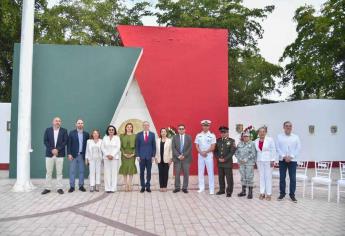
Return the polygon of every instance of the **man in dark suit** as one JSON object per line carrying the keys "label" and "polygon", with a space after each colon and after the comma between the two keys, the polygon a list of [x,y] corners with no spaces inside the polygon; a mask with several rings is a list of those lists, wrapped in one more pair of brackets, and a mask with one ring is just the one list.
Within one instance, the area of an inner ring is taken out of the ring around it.
{"label": "man in dark suit", "polygon": [[61,127],[61,120],[59,117],[55,117],[52,122],[52,127],[46,129],[44,135],[44,144],[46,148],[45,158],[46,162],[46,186],[42,194],[46,194],[51,192],[52,186],[52,176],[54,165],[56,166],[57,182],[57,191],[60,195],[64,193],[63,189],[62,178],[63,160],[65,156],[65,150],[68,138],[67,130]]}
{"label": "man in dark suit", "polygon": [[[140,170],[140,176],[141,188],[140,192],[142,193],[145,191],[145,187],[147,192],[151,192],[150,186],[151,174],[152,163],[154,160],[156,152],[155,134],[154,133],[149,131],[150,123],[144,120],[143,125],[143,131],[138,133],[136,136],[136,146],[135,144],[136,152],[136,156],[139,162]],[[145,183],[145,179],[144,175],[145,171],[145,167],[147,172],[146,177],[146,185]]]}
{"label": "man in dark suit", "polygon": [[68,192],[72,193],[75,189],[75,178],[77,166],[79,171],[79,190],[85,193],[86,189],[84,187],[84,171],[85,167],[84,165],[85,159],[86,143],[89,138],[89,134],[84,131],[84,123],[82,119],[78,119],[76,122],[76,129],[71,131],[69,135],[67,147],[68,157],[70,164],[69,178],[70,180],[70,188]]}
{"label": "man in dark suit", "polygon": [[172,140],[172,148],[173,158],[175,173],[175,188],[173,192],[176,193],[180,191],[181,184],[180,181],[180,174],[182,169],[184,175],[182,191],[185,193],[188,193],[189,172],[192,159],[192,140],[191,136],[185,133],[185,125],[181,124],[178,127],[178,134],[175,135]]}
{"label": "man in dark suit", "polygon": [[226,193],[227,193],[226,197],[231,197],[233,190],[233,179],[232,166],[233,162],[232,158],[236,150],[235,140],[229,137],[229,128],[225,126],[222,126],[218,129],[221,133],[221,137],[217,139],[215,150],[214,152],[218,163],[219,186],[220,186],[219,192],[215,193],[218,195],[225,194],[225,177],[227,184]]}

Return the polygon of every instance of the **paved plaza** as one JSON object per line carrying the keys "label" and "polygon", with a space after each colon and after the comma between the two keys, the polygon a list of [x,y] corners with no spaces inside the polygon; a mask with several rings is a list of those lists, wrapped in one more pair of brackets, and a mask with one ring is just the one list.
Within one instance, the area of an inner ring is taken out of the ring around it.
{"label": "paved plaza", "polygon": [[[239,175],[238,170],[234,170],[235,187],[233,196],[229,199],[224,196],[210,195],[206,192],[197,194],[197,176],[191,177],[190,191],[187,195],[182,192],[175,194],[171,191],[164,193],[157,191],[157,175],[153,174],[153,193],[138,193],[138,176],[135,177],[135,192],[122,192],[122,182],[119,183],[119,191],[114,194],[82,192],[67,193],[67,179],[65,179],[65,194],[61,195],[55,192],[50,193],[44,196],[40,194],[44,185],[44,179],[34,179],[33,183],[38,189],[27,193],[13,193],[11,189],[15,181],[7,178],[8,171],[0,171],[0,235],[7,235],[135,235],[179,235],[278,235],[345,235],[345,196],[342,197],[340,203],[336,204],[336,185],[332,185],[332,194],[331,203],[327,202],[327,191],[316,190],[315,200],[310,200],[310,184],[307,185],[306,196],[302,199],[302,186],[298,184],[296,196],[298,200],[297,204],[290,201],[288,197],[281,202],[277,202],[278,190],[278,180],[274,179],[274,197],[272,201],[258,200],[258,172],[255,173],[256,185],[254,189],[255,196],[253,200],[242,198],[236,196],[240,189]],[[173,176],[169,180],[169,190],[173,189]]]}

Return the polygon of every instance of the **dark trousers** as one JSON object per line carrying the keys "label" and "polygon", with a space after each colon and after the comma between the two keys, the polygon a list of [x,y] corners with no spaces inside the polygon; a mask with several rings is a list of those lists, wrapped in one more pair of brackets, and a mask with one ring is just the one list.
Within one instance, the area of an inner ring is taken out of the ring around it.
{"label": "dark trousers", "polygon": [[167,188],[168,179],[169,169],[169,164],[167,163],[160,163],[158,164],[159,176],[159,180],[160,188]]}
{"label": "dark trousers", "polygon": [[[151,172],[152,164],[152,160],[151,158],[149,159],[141,159],[139,164],[140,168],[140,177],[141,187],[144,188],[146,187],[148,189],[150,188]],[[145,182],[145,178],[144,176],[145,170],[146,167],[146,185]]]}
{"label": "dark trousers", "polygon": [[181,170],[183,171],[183,176],[184,174],[183,180],[183,184],[182,189],[183,189],[187,190],[189,181],[189,175],[190,163],[185,163],[187,162],[181,161],[180,160],[175,162],[174,161],[175,179],[175,189],[177,189],[179,190],[181,186],[180,178]]}
{"label": "dark trousers", "polygon": [[280,183],[280,194],[284,195],[287,193],[285,192],[286,186],[286,173],[288,169],[290,181],[290,188],[289,195],[291,196],[295,196],[296,184],[296,174],[297,162],[291,161],[288,163],[283,160],[284,161],[279,161],[279,165]]}
{"label": "dark trousers", "polygon": [[233,184],[234,186],[233,177],[232,168],[230,168],[218,167],[219,184],[220,188],[219,192],[225,192],[225,177],[226,179],[227,184],[226,193],[228,194],[232,194],[233,190]]}

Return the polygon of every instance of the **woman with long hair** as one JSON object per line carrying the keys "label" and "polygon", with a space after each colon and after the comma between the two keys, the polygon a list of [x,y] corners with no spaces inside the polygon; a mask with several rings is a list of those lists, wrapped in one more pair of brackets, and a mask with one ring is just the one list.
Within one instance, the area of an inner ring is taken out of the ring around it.
{"label": "woman with long hair", "polygon": [[137,173],[137,169],[135,163],[135,142],[136,136],[133,131],[133,124],[128,122],[125,126],[125,133],[120,135],[121,145],[121,166],[119,172],[124,178],[125,191],[131,191],[132,189],[132,183],[133,175]]}

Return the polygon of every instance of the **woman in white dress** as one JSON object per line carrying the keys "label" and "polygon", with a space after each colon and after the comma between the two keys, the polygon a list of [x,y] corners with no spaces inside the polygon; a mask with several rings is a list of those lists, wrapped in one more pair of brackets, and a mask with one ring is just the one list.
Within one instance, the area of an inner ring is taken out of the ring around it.
{"label": "woman in white dress", "polygon": [[103,154],[104,164],[104,175],[105,191],[108,193],[112,193],[116,191],[117,191],[117,180],[120,154],[120,150],[121,144],[120,139],[117,135],[117,132],[115,127],[111,125],[110,124],[107,128],[106,134],[103,139],[102,143],[101,148]]}
{"label": "woman in white dress", "polygon": [[89,174],[90,192],[95,192],[93,191],[99,192],[99,190],[101,179],[101,171],[102,157],[102,153],[101,149],[102,139],[100,139],[100,132],[97,130],[93,130],[91,134],[91,138],[87,141],[85,156],[85,159],[86,165],[89,165]]}

